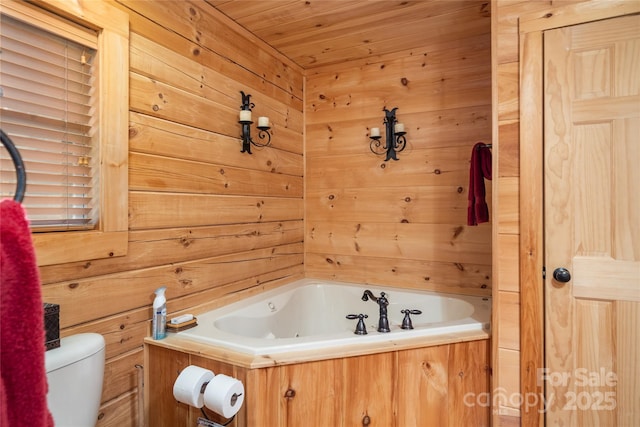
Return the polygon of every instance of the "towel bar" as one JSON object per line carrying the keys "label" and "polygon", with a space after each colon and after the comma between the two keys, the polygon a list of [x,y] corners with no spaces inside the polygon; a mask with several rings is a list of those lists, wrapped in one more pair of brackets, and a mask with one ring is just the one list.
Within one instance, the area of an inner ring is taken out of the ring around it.
{"label": "towel bar", "polygon": [[14,200],[21,203],[23,201],[26,185],[26,174],[23,161],[19,152],[9,137],[4,131],[0,129],[0,139],[3,145],[6,147],[10,154],[16,170],[17,180],[17,185]]}

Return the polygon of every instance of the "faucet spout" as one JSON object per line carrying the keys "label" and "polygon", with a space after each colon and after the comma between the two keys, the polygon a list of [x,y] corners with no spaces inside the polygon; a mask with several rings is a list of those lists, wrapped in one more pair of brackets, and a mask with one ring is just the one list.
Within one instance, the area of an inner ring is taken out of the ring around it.
{"label": "faucet spout", "polygon": [[364,291],[362,298],[363,301],[367,301],[370,299],[377,303],[378,299],[378,298],[374,296],[372,292],[368,289]]}
{"label": "faucet spout", "polygon": [[387,307],[389,304],[384,292],[381,292],[380,297],[375,297],[371,291],[367,289],[364,292],[362,298],[363,301],[367,301],[370,299],[375,302],[379,305],[379,316],[378,332],[390,332],[390,331],[387,313]]}

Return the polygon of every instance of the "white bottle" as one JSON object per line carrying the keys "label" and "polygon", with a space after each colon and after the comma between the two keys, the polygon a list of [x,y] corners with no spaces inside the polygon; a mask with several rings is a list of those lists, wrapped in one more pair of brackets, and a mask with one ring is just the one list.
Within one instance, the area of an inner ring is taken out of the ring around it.
{"label": "white bottle", "polygon": [[166,337],[166,317],[167,313],[166,306],[166,300],[165,293],[166,287],[160,287],[155,292],[156,296],[153,303],[152,335],[153,339],[159,340]]}

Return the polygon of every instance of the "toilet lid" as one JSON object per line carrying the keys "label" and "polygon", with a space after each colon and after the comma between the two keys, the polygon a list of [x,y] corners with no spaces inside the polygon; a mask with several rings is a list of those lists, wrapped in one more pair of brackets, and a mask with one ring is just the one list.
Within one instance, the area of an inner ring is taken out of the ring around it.
{"label": "toilet lid", "polygon": [[82,333],[63,338],[60,340],[60,347],[46,351],[45,354],[45,364],[46,372],[49,373],[62,368],[71,364],[92,356],[105,348],[105,342],[102,335],[95,333]]}

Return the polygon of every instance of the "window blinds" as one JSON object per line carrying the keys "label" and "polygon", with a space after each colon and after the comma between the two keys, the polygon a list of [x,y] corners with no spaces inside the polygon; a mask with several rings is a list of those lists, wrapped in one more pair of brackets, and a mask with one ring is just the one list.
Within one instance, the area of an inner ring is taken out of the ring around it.
{"label": "window blinds", "polygon": [[[95,64],[95,50],[3,14],[0,25],[0,126],[9,136],[19,150],[25,164],[27,183],[24,204],[32,228],[36,231],[59,229],[91,229],[97,225],[99,188],[97,169],[99,165],[98,147],[94,143],[97,139],[97,112]],[[0,152],[0,189],[2,198],[12,197],[16,186],[16,173],[8,153],[4,147]]]}

